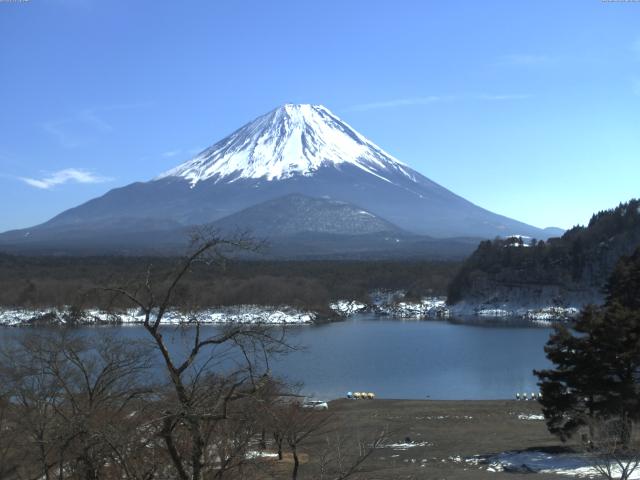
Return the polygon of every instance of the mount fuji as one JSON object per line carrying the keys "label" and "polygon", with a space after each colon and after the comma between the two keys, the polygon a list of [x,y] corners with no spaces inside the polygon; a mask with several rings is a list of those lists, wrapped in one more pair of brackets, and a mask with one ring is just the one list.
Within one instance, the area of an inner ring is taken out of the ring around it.
{"label": "mount fuji", "polygon": [[[541,229],[491,212],[475,205],[425,177],[371,142],[322,105],[286,104],[252,121],[184,163],[146,182],[138,182],[109,191],[104,195],[61,213],[45,223],[27,229],[10,231],[0,235],[0,248],[7,250],[36,249],[62,252],[77,249],[121,251],[151,250],[170,245],[177,246],[188,227],[205,224],[227,225],[226,217],[231,217],[235,226],[253,228],[258,210],[262,228],[272,220],[271,235],[277,237],[278,213],[288,201],[291,213],[305,218],[288,223],[287,235],[320,233],[324,234],[353,236],[394,233],[394,242],[399,243],[398,236],[427,236],[435,240],[455,237],[488,238],[518,234],[544,239],[562,232],[555,229]],[[358,212],[371,220],[366,222],[351,221]],[[299,194],[314,200],[305,202],[302,210]],[[291,231],[291,225],[299,226],[300,231]],[[346,211],[350,217],[337,218]],[[336,225],[328,226],[333,217]],[[344,205],[336,209],[336,201]]]}

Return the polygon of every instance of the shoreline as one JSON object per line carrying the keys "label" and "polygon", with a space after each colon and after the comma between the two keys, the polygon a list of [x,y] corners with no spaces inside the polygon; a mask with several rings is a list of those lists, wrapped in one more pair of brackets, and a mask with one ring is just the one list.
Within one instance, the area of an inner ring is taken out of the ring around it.
{"label": "shoreline", "polygon": [[[346,302],[342,304],[350,306],[345,310],[333,309],[333,313],[327,314],[284,306],[241,305],[219,308],[210,308],[188,313],[168,311],[163,319],[163,325],[185,325],[198,323],[202,325],[228,325],[233,324],[275,326],[312,326],[347,321],[360,315],[370,315],[380,319],[389,319],[401,321],[441,321],[463,325],[494,326],[533,328],[548,328],[557,323],[570,323],[579,313],[578,309],[560,310],[556,307],[534,311],[523,311],[509,312],[490,310],[482,310],[473,312],[450,310],[440,307],[436,309],[418,304],[409,304],[405,302],[390,306],[369,305],[358,302]],[[112,312],[93,309],[74,311],[69,307],[32,309],[0,308],[0,327],[51,326],[117,326],[140,325],[144,324],[144,316],[138,308]],[[353,303],[357,304],[358,308],[353,308]]]}
{"label": "shoreline", "polygon": [[[343,320],[354,314],[361,313],[370,313],[398,318],[432,319],[447,318],[446,299],[442,297],[426,297],[419,302],[404,302],[395,300],[404,296],[404,292],[386,292],[382,294],[377,291],[371,293],[371,302],[365,303],[355,300],[337,300],[327,305],[326,311],[298,308],[287,305],[267,305],[247,304],[207,307],[191,312],[181,312],[177,310],[168,310],[163,320],[164,324],[182,324],[191,323],[195,320],[202,324],[221,325],[232,323],[245,324],[286,325],[308,325],[329,323]],[[63,306],[50,306],[23,308],[15,306],[0,306],[0,326],[15,326],[41,324],[72,325],[92,325],[109,324],[118,325],[143,323],[144,316],[138,307],[121,310],[106,311],[95,307],[80,309],[70,305]]]}
{"label": "shoreline", "polygon": [[[445,320],[454,323],[541,327],[549,327],[558,322],[570,322],[579,315],[580,306],[560,306],[554,305],[524,306],[473,304],[463,302],[448,306],[446,297],[423,297],[419,299],[407,299],[405,290],[370,292],[369,302],[344,299],[334,301],[327,305],[326,311],[298,308],[287,305],[268,305],[246,304],[215,307],[206,307],[193,311],[168,310],[163,320],[166,325],[188,324],[197,322],[204,325],[245,324],[284,325],[307,325],[322,324],[345,320],[357,314],[372,314],[377,316],[408,320]],[[139,308],[108,311],[93,307],[81,309],[71,305],[59,307],[23,308],[12,306],[0,307],[0,326],[51,325],[112,325],[143,324],[144,316]]]}

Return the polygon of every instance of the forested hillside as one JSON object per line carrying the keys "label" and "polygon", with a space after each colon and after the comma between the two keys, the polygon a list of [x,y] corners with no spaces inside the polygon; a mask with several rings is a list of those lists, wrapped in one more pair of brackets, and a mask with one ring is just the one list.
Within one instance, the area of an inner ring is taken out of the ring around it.
{"label": "forested hillside", "polygon": [[581,304],[602,301],[602,288],[620,256],[631,254],[640,243],[640,200],[634,199],[613,209],[594,214],[587,227],[576,226],[559,238],[552,238],[545,242],[533,240],[526,242],[519,238],[499,239],[484,241],[463,265],[449,287],[448,296],[450,305],[465,302],[469,304],[524,306],[544,304]]}
{"label": "forested hillside", "polygon": [[[320,311],[326,311],[330,302],[339,299],[368,300],[368,294],[374,289],[407,290],[410,298],[418,298],[424,295],[444,295],[449,284],[459,266],[459,262],[410,261],[231,261],[223,266],[197,264],[182,283],[179,296],[181,303],[204,307],[236,305],[240,304],[283,305]],[[162,286],[169,273],[173,272],[179,259],[166,257],[37,257],[0,255],[0,307],[34,308],[43,307],[74,306],[80,308],[101,307],[99,308],[133,306],[104,291],[104,287],[116,285],[143,286],[149,268],[155,284]]]}

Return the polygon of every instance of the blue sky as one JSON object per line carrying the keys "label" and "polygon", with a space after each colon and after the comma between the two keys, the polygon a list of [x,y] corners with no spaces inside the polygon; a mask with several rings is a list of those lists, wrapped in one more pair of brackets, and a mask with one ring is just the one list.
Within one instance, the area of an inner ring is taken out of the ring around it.
{"label": "blue sky", "polygon": [[30,226],[116,187],[153,178],[257,116],[284,103],[322,103],[378,145],[433,180],[485,208],[539,226],[567,227],[587,221],[592,213],[640,195],[640,3],[591,0],[453,1],[146,1],[34,0],[0,4],[0,230]]}

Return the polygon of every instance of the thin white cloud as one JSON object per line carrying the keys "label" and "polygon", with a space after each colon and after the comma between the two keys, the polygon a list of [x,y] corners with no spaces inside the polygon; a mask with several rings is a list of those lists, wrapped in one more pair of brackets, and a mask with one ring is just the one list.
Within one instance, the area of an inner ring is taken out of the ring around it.
{"label": "thin white cloud", "polygon": [[42,126],[45,131],[50,135],[55,138],[60,145],[66,148],[75,148],[82,144],[82,141],[79,135],[71,131],[68,127],[64,126],[71,121],[65,120],[60,121],[55,121],[45,122]]}
{"label": "thin white cloud", "polygon": [[90,109],[88,110],[84,110],[79,113],[78,118],[82,121],[96,129],[97,131],[105,133],[109,132],[113,130],[113,126],[97,115],[95,111]]}
{"label": "thin white cloud", "polygon": [[48,121],[43,123],[42,127],[46,132],[57,140],[60,145],[66,148],[75,148],[84,144],[88,141],[100,134],[106,134],[114,130],[113,126],[103,118],[103,113],[143,108],[150,106],[152,103],[130,103],[128,104],[116,104],[95,108],[86,108],[66,117]]}
{"label": "thin white cloud", "polygon": [[44,130],[55,138],[64,148],[75,148],[85,143],[87,139],[93,137],[97,134],[105,134],[113,131],[113,126],[98,115],[97,110],[93,109],[86,109],[76,113],[72,116],[54,121],[45,122],[43,125]]}
{"label": "thin white cloud", "polygon": [[451,98],[447,97],[435,96],[428,96],[426,97],[418,97],[397,99],[354,105],[345,109],[349,111],[364,111],[385,108],[391,108],[403,106],[428,105]]}
{"label": "thin white cloud", "polygon": [[25,183],[36,188],[43,189],[49,189],[55,186],[71,182],[84,184],[101,183],[112,180],[110,178],[98,176],[91,172],[81,169],[69,168],[52,173],[49,175],[38,179],[27,177],[18,177]]}
{"label": "thin white cloud", "polygon": [[474,97],[480,100],[495,101],[502,101],[529,99],[532,96],[528,94],[481,94]]}
{"label": "thin white cloud", "polygon": [[181,154],[182,151],[180,150],[170,150],[172,151],[167,151],[162,153],[162,156],[165,157],[169,158],[174,157]]}
{"label": "thin white cloud", "polygon": [[527,99],[532,96],[528,94],[491,94],[484,93],[480,94],[466,94],[442,96],[417,97],[397,99],[354,105],[346,108],[345,111],[364,111],[409,106],[430,105],[436,103],[447,101],[482,100],[485,101],[506,101]]}
{"label": "thin white cloud", "polygon": [[92,111],[109,111],[128,110],[146,108],[153,106],[155,102],[134,102],[130,103],[124,103],[108,105],[92,109]]}
{"label": "thin white cloud", "polygon": [[178,156],[192,156],[197,154],[203,151],[204,149],[200,147],[196,148],[184,149],[176,149],[163,152],[161,155],[166,158],[172,158]]}
{"label": "thin white cloud", "polygon": [[515,53],[517,54],[509,54],[501,57],[498,63],[506,65],[530,67],[541,66],[547,65],[553,62],[553,58],[547,55],[539,54]]}

